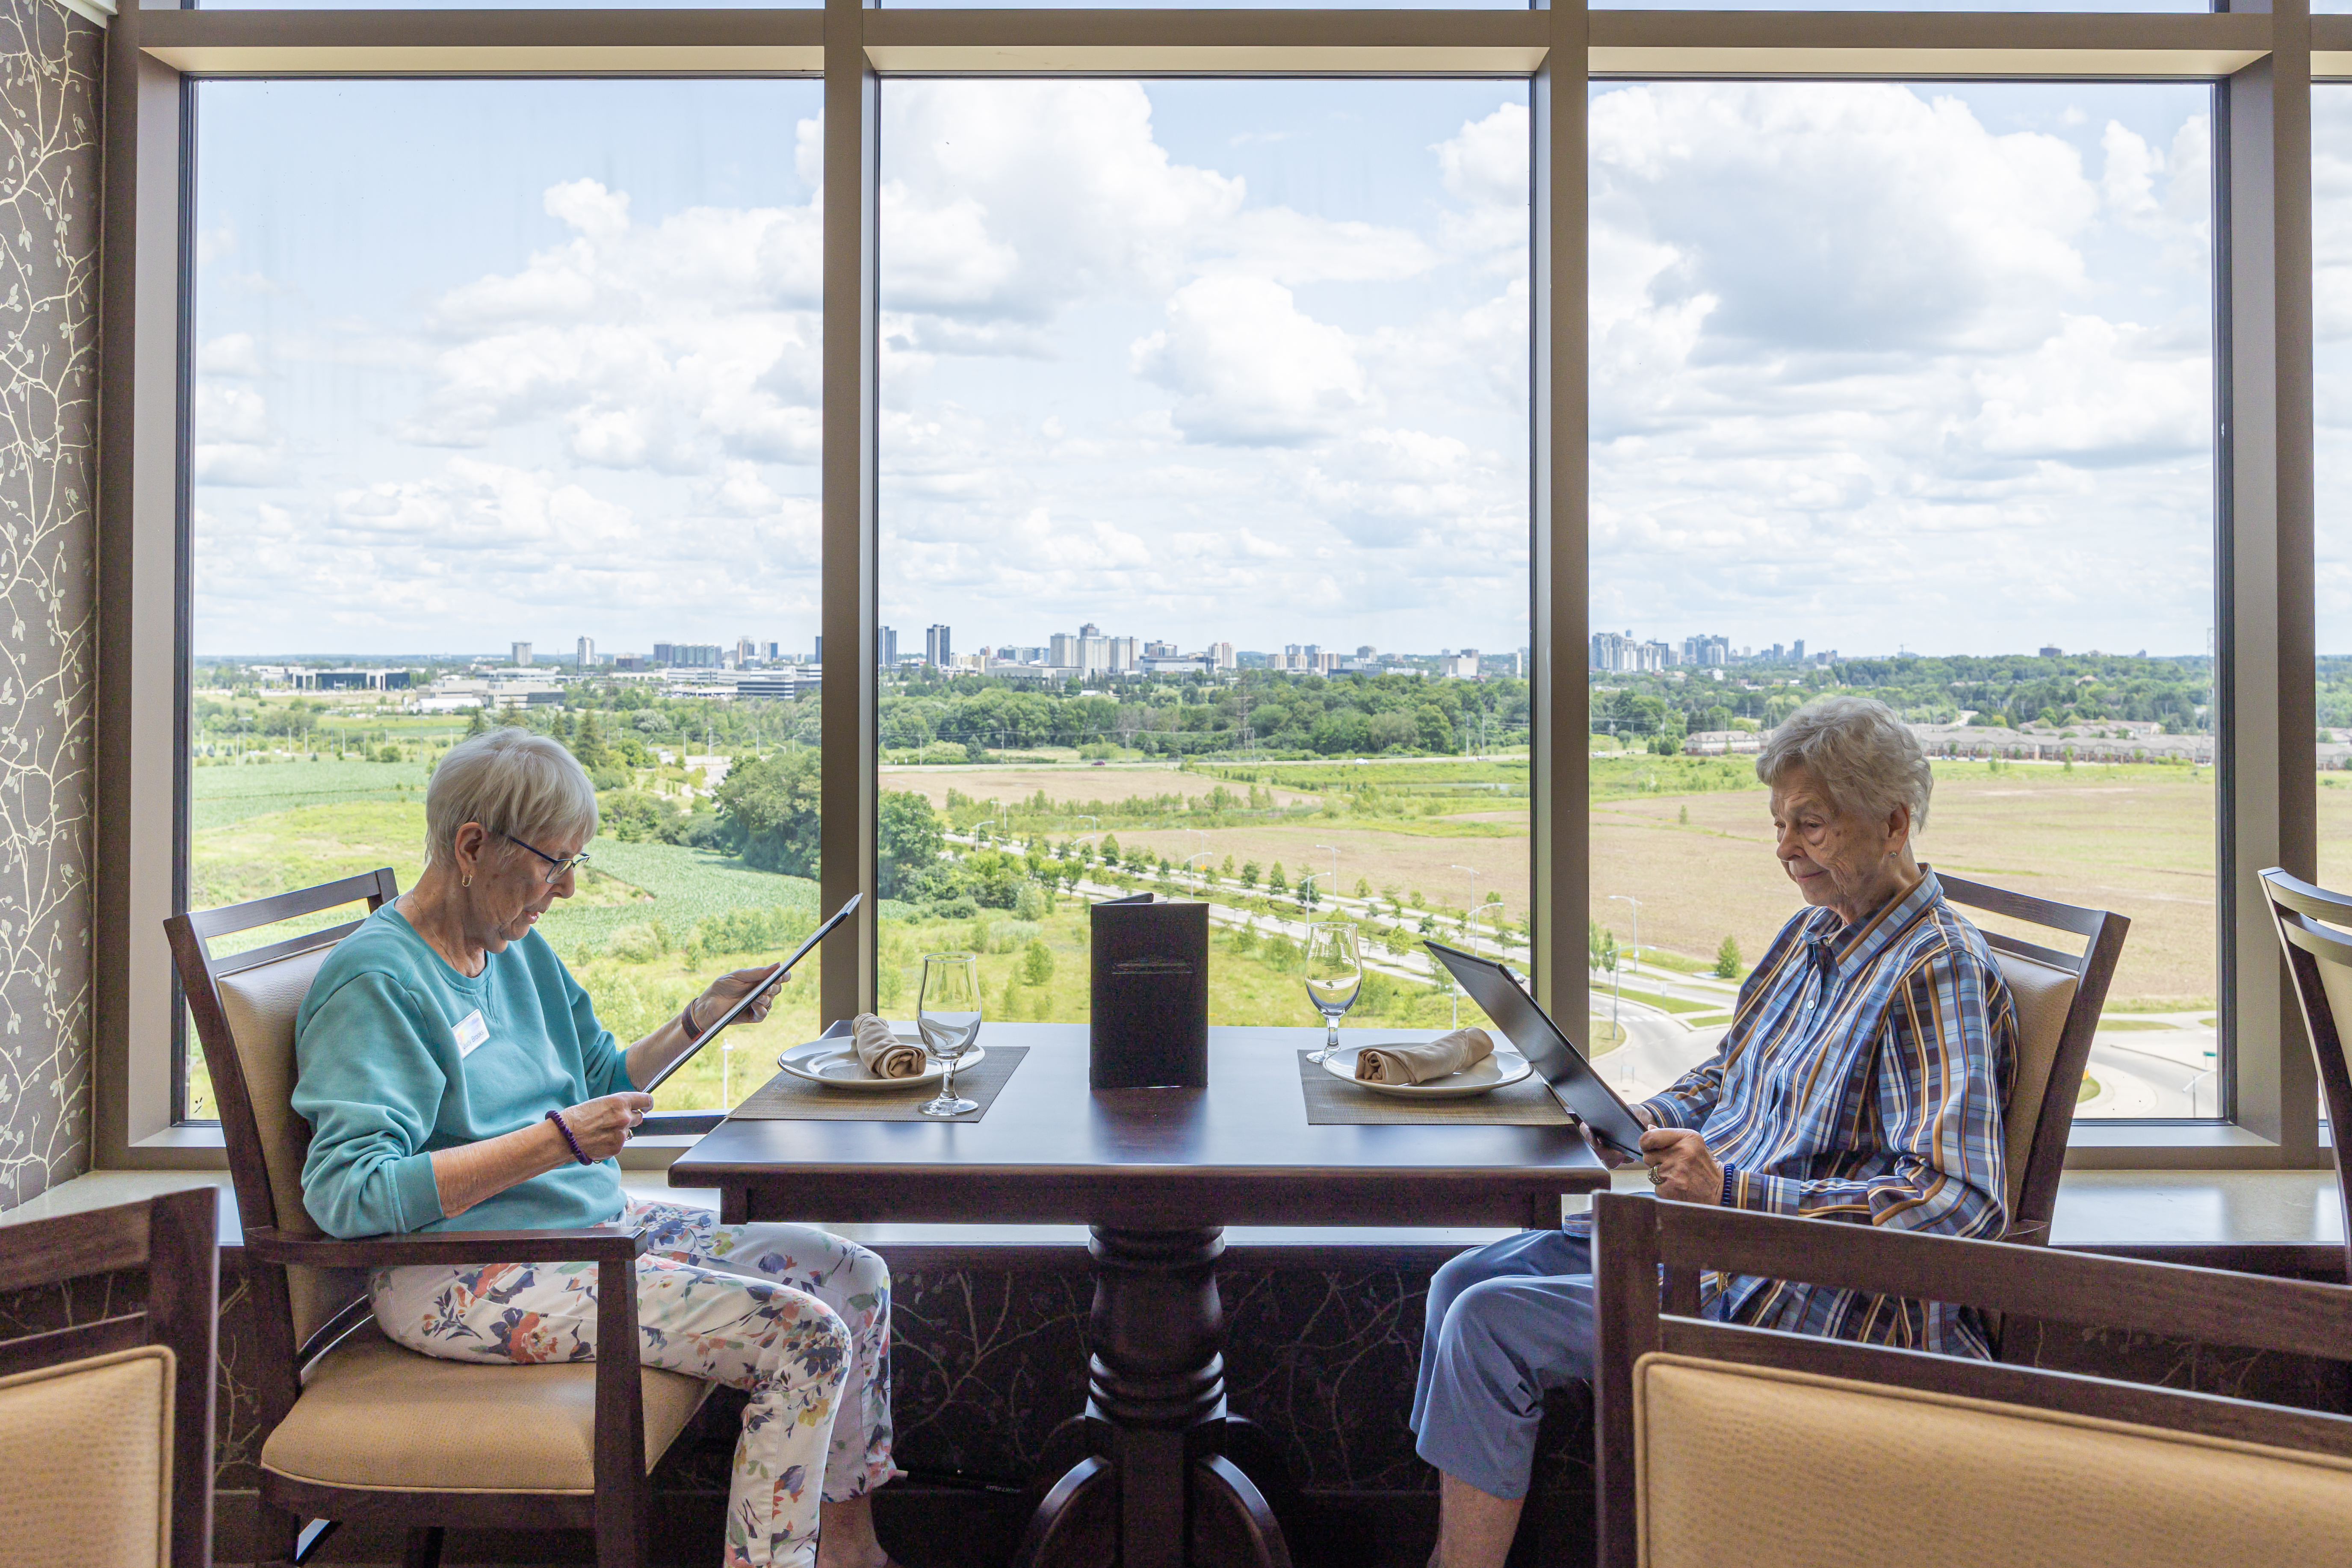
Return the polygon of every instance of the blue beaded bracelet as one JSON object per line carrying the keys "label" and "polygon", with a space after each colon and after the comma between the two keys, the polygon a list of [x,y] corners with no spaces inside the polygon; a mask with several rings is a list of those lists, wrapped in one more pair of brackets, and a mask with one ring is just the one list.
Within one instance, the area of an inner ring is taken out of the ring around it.
{"label": "blue beaded bracelet", "polygon": [[594,1163],[585,1152],[559,1110],[551,1110],[546,1113],[546,1119],[554,1122],[578,1163],[583,1165],[589,1165]]}

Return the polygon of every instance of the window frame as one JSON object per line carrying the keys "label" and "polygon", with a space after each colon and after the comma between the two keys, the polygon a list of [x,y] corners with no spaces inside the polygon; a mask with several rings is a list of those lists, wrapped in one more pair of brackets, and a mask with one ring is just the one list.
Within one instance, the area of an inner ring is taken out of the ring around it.
{"label": "window frame", "polygon": [[[878,85],[885,75],[1379,77],[1493,76],[1529,81],[1532,144],[1530,442],[1534,982],[1547,1005],[1573,1017],[1586,1005],[1588,492],[1586,88],[1592,79],[2171,80],[2215,83],[2217,936],[2229,1116],[2221,1121],[2077,1124],[2069,1163],[2095,1167],[2326,1167],[2312,1065],[2254,872],[2272,864],[2310,876],[2315,861],[2312,268],[2310,90],[2313,79],[2352,79],[2352,16],[2311,16],[2304,0],[2265,13],[2121,14],[1530,10],[925,10],[825,0],[822,7],[731,11],[144,11],[131,0],[109,24],[101,306],[96,825],[96,1150],[100,1166],[218,1165],[218,1128],[174,1121],[176,994],[161,927],[181,888],[189,570],[185,447],[190,83],[203,78],[803,76],[824,80],[825,188],[858,196],[825,204],[821,523],[824,635],[835,647],[870,647],[877,623]],[[869,659],[827,663],[822,734],[822,898],[870,894],[851,938],[823,950],[821,1005],[836,1016],[870,1005],[875,984],[876,675]],[[656,1162],[687,1142],[684,1119],[636,1156]]]}

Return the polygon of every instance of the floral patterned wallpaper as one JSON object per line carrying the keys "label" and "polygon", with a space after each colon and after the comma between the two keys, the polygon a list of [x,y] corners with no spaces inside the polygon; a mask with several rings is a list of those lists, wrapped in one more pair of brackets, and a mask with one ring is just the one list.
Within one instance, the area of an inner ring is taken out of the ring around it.
{"label": "floral patterned wallpaper", "polygon": [[91,1136],[90,762],[94,671],[93,610],[102,30],[51,0],[0,0],[0,1209],[23,1202],[89,1167]]}

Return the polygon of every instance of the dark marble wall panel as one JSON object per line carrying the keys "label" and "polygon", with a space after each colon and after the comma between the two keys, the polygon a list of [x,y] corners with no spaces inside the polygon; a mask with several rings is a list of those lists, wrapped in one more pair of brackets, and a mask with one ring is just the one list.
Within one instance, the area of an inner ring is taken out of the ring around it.
{"label": "dark marble wall panel", "polygon": [[23,1202],[89,1167],[91,1133],[89,764],[92,721],[97,261],[99,234],[100,28],[49,0],[0,0],[0,1209]]}

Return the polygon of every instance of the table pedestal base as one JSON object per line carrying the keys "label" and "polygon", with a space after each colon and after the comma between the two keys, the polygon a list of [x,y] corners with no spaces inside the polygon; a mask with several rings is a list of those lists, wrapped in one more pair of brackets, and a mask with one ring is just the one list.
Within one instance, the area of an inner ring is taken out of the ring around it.
{"label": "table pedestal base", "polygon": [[1213,1272],[1223,1245],[1222,1227],[1151,1231],[1097,1226],[1090,1245],[1096,1275],[1087,1426],[1092,1453],[1060,1477],[1034,1517],[1014,1563],[1024,1568],[1291,1568],[1282,1533],[1262,1492],[1224,1452],[1227,1424],[1222,1351],[1225,1330]]}

